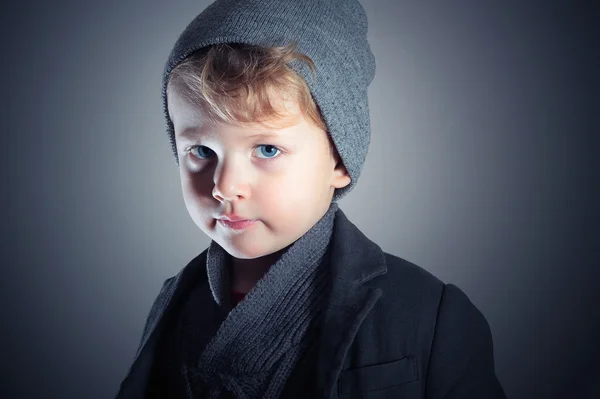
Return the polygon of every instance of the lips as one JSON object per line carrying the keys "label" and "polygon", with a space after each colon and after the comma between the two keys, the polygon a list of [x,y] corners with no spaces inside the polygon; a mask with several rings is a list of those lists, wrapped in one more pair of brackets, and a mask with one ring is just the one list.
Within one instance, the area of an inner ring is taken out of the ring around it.
{"label": "lips", "polygon": [[218,219],[219,224],[220,223],[224,226],[230,229],[237,230],[242,230],[246,228],[251,226],[256,223],[256,220],[245,220],[231,221],[224,218]]}
{"label": "lips", "polygon": [[247,220],[251,221],[252,219],[236,215],[232,214],[226,214],[217,218],[220,220],[225,220],[233,222],[245,221]]}

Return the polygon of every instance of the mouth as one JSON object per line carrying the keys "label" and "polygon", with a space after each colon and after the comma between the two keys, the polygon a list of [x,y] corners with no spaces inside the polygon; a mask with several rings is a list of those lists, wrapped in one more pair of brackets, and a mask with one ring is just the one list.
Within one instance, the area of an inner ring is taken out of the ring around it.
{"label": "mouth", "polygon": [[243,230],[255,224],[257,220],[244,220],[232,221],[224,219],[218,219],[218,222],[223,226],[229,229],[236,230]]}

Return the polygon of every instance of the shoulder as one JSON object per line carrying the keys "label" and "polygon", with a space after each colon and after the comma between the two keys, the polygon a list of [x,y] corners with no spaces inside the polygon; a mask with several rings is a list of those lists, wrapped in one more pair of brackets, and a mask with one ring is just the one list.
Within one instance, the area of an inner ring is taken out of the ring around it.
{"label": "shoulder", "polygon": [[151,328],[155,324],[156,320],[166,307],[169,301],[173,294],[175,288],[175,284],[177,276],[172,277],[168,278],[164,281],[158,294],[154,300],[151,307],[148,315],[146,319],[145,325],[143,329],[142,342],[149,332]]}
{"label": "shoulder", "polygon": [[455,285],[445,283],[424,268],[392,254],[384,253],[388,272],[377,277],[367,284],[383,289],[382,297],[384,306],[395,308],[389,311],[409,311],[417,314],[421,321],[430,323],[435,329],[441,328],[445,330],[449,326],[457,323],[462,327],[451,330],[464,335],[467,331],[481,337],[490,331],[487,322],[481,312],[462,289]]}
{"label": "shoulder", "polygon": [[430,285],[439,285],[444,283],[438,278],[425,269],[407,260],[386,252],[384,252],[387,268],[388,269],[387,274],[392,278],[400,277],[403,279],[407,279],[412,283],[416,282],[421,284]]}
{"label": "shoulder", "polygon": [[[364,283],[363,287],[381,291],[381,296],[365,319],[363,325],[358,334],[356,345],[360,347],[367,347],[381,353],[374,353],[365,359],[364,363],[375,363],[383,359],[393,359],[408,355],[416,357],[420,367],[426,366],[435,327],[436,320],[445,285],[442,281],[420,266],[399,257],[384,252],[387,272],[377,276]],[[372,346],[374,337],[384,344]]]}
{"label": "shoulder", "polygon": [[370,288],[381,289],[382,296],[373,309],[368,320],[379,330],[383,337],[388,336],[394,338],[400,336],[407,348],[416,353],[420,353],[422,365],[426,367],[432,346],[443,358],[446,350],[464,351],[464,345],[477,345],[478,341],[491,339],[489,327],[483,315],[464,292],[457,286],[445,283],[424,268],[394,255],[384,253],[388,272],[378,276],[364,284]]}
{"label": "shoulder", "polygon": [[171,299],[177,292],[185,289],[191,285],[200,278],[206,278],[206,271],[203,265],[206,258],[206,250],[193,259],[175,275],[164,280],[160,289],[151,307],[144,329],[143,335],[146,335],[167,306]]}
{"label": "shoulder", "polygon": [[422,306],[433,308],[437,308],[444,289],[445,283],[425,269],[411,262],[397,256],[384,252],[387,269],[387,273],[381,275],[366,284],[368,285],[375,286],[382,289],[384,298],[391,300],[396,303],[400,301],[413,309],[418,310]]}
{"label": "shoulder", "polygon": [[158,297],[168,297],[172,295],[176,289],[178,289],[182,287],[187,288],[196,282],[207,278],[206,267],[206,261],[208,248],[207,248],[187,263],[187,265],[180,270],[176,275],[168,278],[164,281]]}

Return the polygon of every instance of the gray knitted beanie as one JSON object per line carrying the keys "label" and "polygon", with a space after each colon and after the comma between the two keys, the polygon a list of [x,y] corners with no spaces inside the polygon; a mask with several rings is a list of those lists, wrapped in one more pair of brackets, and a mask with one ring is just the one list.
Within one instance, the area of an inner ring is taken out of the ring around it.
{"label": "gray knitted beanie", "polygon": [[173,124],[168,112],[166,91],[169,74],[183,60],[197,50],[213,44],[230,43],[265,46],[284,46],[295,40],[298,50],[311,58],[316,66],[316,77],[306,64],[295,60],[289,65],[306,81],[314,100],[319,107],[333,142],[351,178],[351,184],[334,192],[333,202],[336,202],[343,197],[356,185],[366,158],[370,141],[370,124],[367,89],[375,75],[375,60],[367,40],[367,18],[364,10],[358,0],[215,0],[188,25],[175,43],[164,69],[162,93],[164,112],[173,153],[178,164],[177,152]]}

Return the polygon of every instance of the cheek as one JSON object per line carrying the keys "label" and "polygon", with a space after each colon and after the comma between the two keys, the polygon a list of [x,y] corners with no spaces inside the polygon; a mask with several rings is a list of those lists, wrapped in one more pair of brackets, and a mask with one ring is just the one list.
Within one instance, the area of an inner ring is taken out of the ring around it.
{"label": "cheek", "polygon": [[[208,209],[214,199],[212,197],[212,190],[211,186],[202,181],[199,174],[195,174],[184,171],[180,173],[180,179],[183,197],[187,207],[190,211],[194,211],[196,213],[201,213],[203,209]],[[205,192],[207,188],[209,192]]]}
{"label": "cheek", "polygon": [[193,180],[188,172],[182,171],[180,173],[180,180],[182,192],[184,198],[187,202],[191,199],[196,196],[194,187]]}
{"label": "cheek", "polygon": [[327,185],[327,178],[329,166],[325,156],[321,153],[316,153],[311,157],[307,157],[297,164],[294,170],[294,174],[293,181],[297,182],[297,186],[301,186],[305,189],[308,188],[312,190],[319,190]]}
{"label": "cheek", "polygon": [[269,195],[272,197],[270,201],[279,201],[286,205],[279,205],[287,208],[302,207],[311,201],[312,198],[320,196],[323,190],[328,190],[328,182],[326,177],[327,169],[327,165],[323,162],[322,158],[316,157],[312,158],[297,159],[293,164],[289,164],[285,172],[269,185]]}

